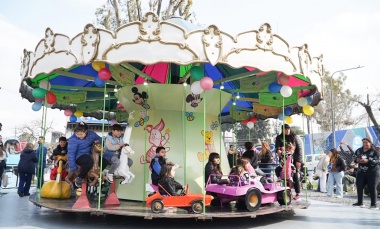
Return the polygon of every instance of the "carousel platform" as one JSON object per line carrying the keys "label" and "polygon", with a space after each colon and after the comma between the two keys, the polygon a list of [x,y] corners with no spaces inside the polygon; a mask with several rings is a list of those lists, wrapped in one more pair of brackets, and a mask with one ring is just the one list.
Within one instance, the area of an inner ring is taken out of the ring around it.
{"label": "carousel platform", "polygon": [[69,199],[62,200],[60,199],[55,199],[39,198],[36,193],[30,196],[29,200],[37,206],[63,212],[70,212],[74,213],[79,212],[87,212],[93,215],[118,215],[139,217],[143,217],[144,219],[165,218],[192,218],[202,220],[207,220],[215,218],[236,218],[243,217],[256,218],[257,216],[289,211],[296,209],[307,209],[310,203],[302,201],[295,201],[287,206],[280,206],[278,203],[260,207],[260,209],[254,212],[239,210],[234,207],[234,203],[231,203],[230,206],[216,207],[215,206],[205,207],[205,214],[192,214],[183,209],[177,208],[165,208],[163,213],[152,213],[150,208],[146,207],[145,202],[125,200],[120,200],[120,205],[116,206],[105,206],[105,199],[101,199],[100,209],[98,206],[98,199],[94,197],[88,196],[90,207],[82,209],[74,209],[73,207],[78,198],[74,196]]}

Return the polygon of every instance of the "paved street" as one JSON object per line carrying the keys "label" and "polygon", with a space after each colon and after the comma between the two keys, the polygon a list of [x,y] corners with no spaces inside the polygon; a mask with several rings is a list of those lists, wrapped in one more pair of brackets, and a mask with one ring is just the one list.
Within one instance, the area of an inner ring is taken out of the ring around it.
{"label": "paved street", "polygon": [[4,193],[0,199],[1,213],[0,224],[0,228],[106,228],[166,228],[170,227],[177,228],[193,228],[197,227],[208,228],[253,228],[257,227],[266,228],[319,228],[317,229],[356,228],[362,227],[369,228],[379,228],[380,222],[380,210],[373,210],[356,208],[339,204],[311,200],[311,206],[307,209],[300,209],[292,212],[259,216],[253,219],[248,218],[224,219],[216,219],[205,221],[196,221],[193,219],[160,219],[146,220],[142,218],[107,215],[108,216],[92,216],[87,213],[68,213],[56,212],[53,210],[37,207],[30,202],[27,197],[20,198],[17,194],[15,189],[3,189],[0,193]]}

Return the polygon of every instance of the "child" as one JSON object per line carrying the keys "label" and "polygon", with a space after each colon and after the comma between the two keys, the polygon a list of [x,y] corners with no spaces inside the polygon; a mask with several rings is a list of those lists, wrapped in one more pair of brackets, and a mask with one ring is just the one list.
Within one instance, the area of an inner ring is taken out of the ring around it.
{"label": "child", "polygon": [[251,164],[250,161],[250,159],[246,157],[242,157],[239,161],[238,159],[238,165],[241,165],[245,170],[246,171],[247,171],[250,176],[257,177],[256,171],[255,170]]}
{"label": "child", "polygon": [[[285,151],[284,151],[282,156],[280,160],[280,166],[282,167],[281,174],[281,179],[284,179],[292,181],[292,174],[295,173],[295,167],[293,164],[293,158],[292,156],[294,151],[294,147],[292,143],[287,143],[285,147]],[[285,162],[284,159],[284,155],[285,157]]]}
{"label": "child", "polygon": [[94,142],[101,142],[102,138],[93,131],[88,129],[87,124],[83,122],[79,122],[74,129],[74,134],[70,138],[68,144],[68,160],[71,173],[76,173],[78,170],[78,164],[81,168],[77,178],[75,180],[75,184],[77,187],[81,187],[83,179],[84,179],[93,166],[93,161],[90,155],[92,147]]}
{"label": "child", "polygon": [[24,149],[21,153],[20,158],[18,165],[19,181],[18,190],[17,194],[21,197],[30,195],[29,191],[31,185],[32,177],[35,173],[35,165],[38,161],[38,159],[34,150],[33,151],[34,145],[31,143],[27,143]]}
{"label": "child", "polygon": [[258,176],[255,171],[255,170],[252,166],[249,159],[244,157],[242,159],[238,160],[238,165],[241,165],[244,169],[249,175],[249,183],[254,183],[259,187],[263,188],[261,181],[262,178],[264,183],[266,181],[264,177],[263,179],[263,176]]}
{"label": "child", "polygon": [[67,174],[65,167],[67,166],[67,141],[66,137],[60,137],[59,139],[59,143],[55,149],[54,149],[52,154],[50,157],[50,159],[54,161],[54,167],[51,172],[50,177],[51,180],[55,180],[56,178],[59,163],[60,159],[63,163],[63,165],[66,166],[62,168],[62,179],[66,179],[64,178],[68,175]]}
{"label": "child", "polygon": [[[169,194],[173,196],[177,196],[180,195],[176,192],[179,190],[184,190],[186,186],[183,186],[178,182],[174,180],[175,174],[175,166],[173,163],[169,162],[162,167],[160,174],[159,187],[159,191],[161,195],[167,195]],[[161,189],[164,188],[165,190]]]}
{"label": "child", "polygon": [[112,127],[111,131],[107,136],[105,140],[105,151],[103,155],[103,158],[107,160],[108,164],[112,164],[109,170],[107,175],[107,179],[109,183],[113,183],[113,174],[120,164],[120,160],[119,158],[120,152],[124,144],[121,137],[122,129],[121,125],[115,123]]}
{"label": "child", "polygon": [[166,164],[166,151],[164,147],[157,147],[156,149],[156,153],[155,157],[151,160],[150,168],[151,172],[151,176],[152,184],[154,185],[158,185],[158,184],[160,177],[161,168]]}
{"label": "child", "polygon": [[[238,186],[238,185],[240,181],[240,185],[246,185],[250,183],[250,177],[248,172],[246,171],[245,170],[243,166],[239,165],[237,165],[231,169],[231,171],[230,175],[236,175],[234,176],[229,176],[229,178],[231,186]],[[238,177],[235,176],[237,175]]]}

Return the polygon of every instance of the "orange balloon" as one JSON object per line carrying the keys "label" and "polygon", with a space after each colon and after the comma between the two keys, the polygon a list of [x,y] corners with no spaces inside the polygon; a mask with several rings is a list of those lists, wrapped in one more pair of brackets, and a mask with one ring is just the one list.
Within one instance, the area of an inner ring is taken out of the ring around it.
{"label": "orange balloon", "polygon": [[283,73],[279,73],[278,76],[278,80],[281,85],[286,85],[289,81],[290,76],[289,78],[289,76]]}

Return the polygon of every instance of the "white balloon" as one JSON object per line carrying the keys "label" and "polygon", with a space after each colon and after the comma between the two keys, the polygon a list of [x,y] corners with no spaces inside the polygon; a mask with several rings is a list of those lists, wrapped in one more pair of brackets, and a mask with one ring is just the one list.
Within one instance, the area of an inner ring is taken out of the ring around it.
{"label": "white balloon", "polygon": [[280,92],[283,97],[288,97],[292,95],[292,88],[289,86],[282,86]]}
{"label": "white balloon", "polygon": [[47,103],[42,104],[48,108],[50,108],[54,105],[52,104],[50,104],[46,102]]}
{"label": "white balloon", "polygon": [[203,90],[200,84],[200,81],[196,81],[192,83],[191,88],[191,92],[194,94],[200,94],[204,91]]}
{"label": "white balloon", "polygon": [[302,107],[308,104],[308,102],[306,98],[304,97],[302,97],[298,99],[298,102],[297,102],[300,107]]}
{"label": "white balloon", "polygon": [[41,88],[49,91],[51,89],[51,85],[47,80],[43,80],[45,81],[41,81],[39,84],[40,89]]}
{"label": "white balloon", "polygon": [[247,123],[247,127],[250,129],[252,129],[254,127],[254,123],[250,121]]}

